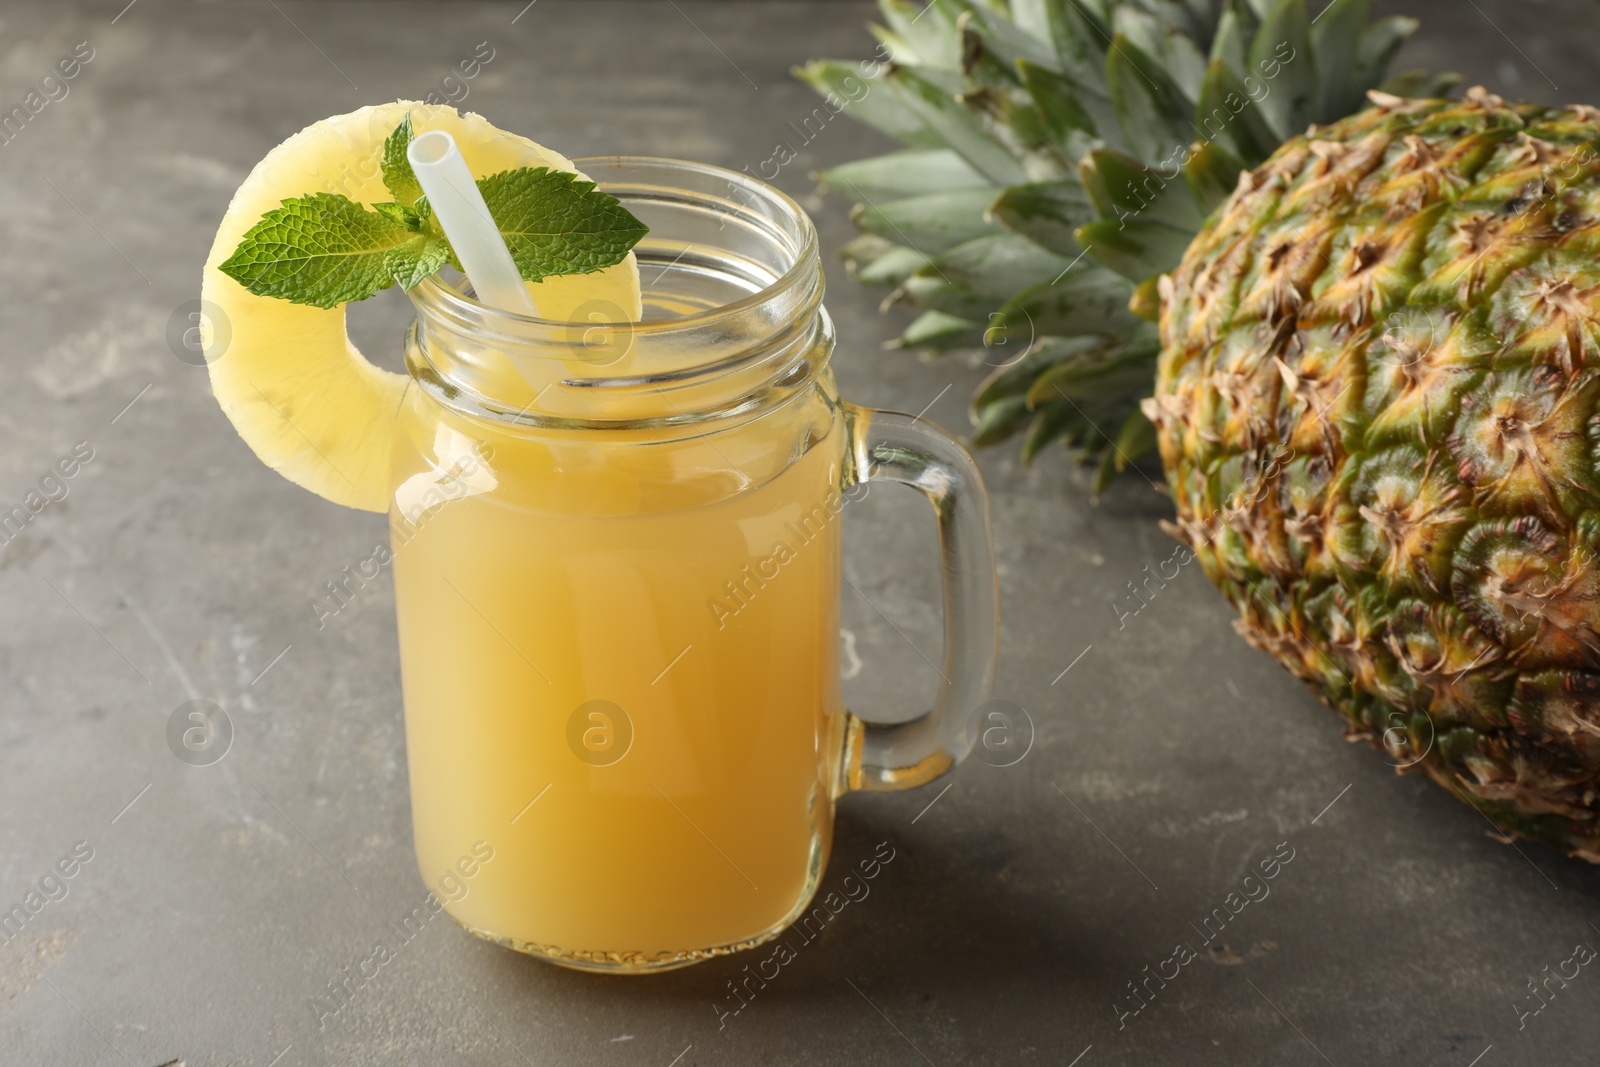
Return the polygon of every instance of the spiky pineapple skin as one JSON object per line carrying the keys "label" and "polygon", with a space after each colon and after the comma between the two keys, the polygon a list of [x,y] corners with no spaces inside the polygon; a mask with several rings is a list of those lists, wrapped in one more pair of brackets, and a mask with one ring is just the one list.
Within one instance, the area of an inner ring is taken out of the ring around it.
{"label": "spiky pineapple skin", "polygon": [[1163,286],[1157,394],[1148,402],[1182,535],[1239,614],[1238,632],[1301,678],[1348,721],[1348,735],[1379,745],[1401,771],[1419,767],[1505,830],[1600,863],[1600,297],[1600,110],[1510,104],[1476,89],[1461,101],[1405,101],[1375,93],[1375,107],[1286,143],[1218,208]]}

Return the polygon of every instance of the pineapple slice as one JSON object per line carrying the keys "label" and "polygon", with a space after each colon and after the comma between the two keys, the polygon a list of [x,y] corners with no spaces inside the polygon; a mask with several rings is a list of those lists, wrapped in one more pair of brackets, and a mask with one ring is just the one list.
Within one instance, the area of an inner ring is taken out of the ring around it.
{"label": "pineapple slice", "polygon": [[[407,377],[374,367],[348,339],[343,308],[322,309],[254,295],[218,269],[261,216],[287,199],[320,191],[338,192],[364,204],[391,200],[378,167],[385,139],[410,112],[416,133],[439,128],[453,134],[472,172],[479,177],[509,169],[542,166],[574,172],[571,161],[525,138],[499,130],[479,115],[403,101],[370,107],[317,122],[271,150],[239,188],[221,224],[204,268],[202,295],[212,316],[227,324],[209,323],[206,355],[214,395],[240,435],[265,464],[289,480],[336,503],[372,511],[387,511],[392,440]],[[551,277],[529,285],[542,318],[567,321],[580,306],[618,308],[621,322],[641,318],[638,263],[631,252],[621,264],[589,274]]]}

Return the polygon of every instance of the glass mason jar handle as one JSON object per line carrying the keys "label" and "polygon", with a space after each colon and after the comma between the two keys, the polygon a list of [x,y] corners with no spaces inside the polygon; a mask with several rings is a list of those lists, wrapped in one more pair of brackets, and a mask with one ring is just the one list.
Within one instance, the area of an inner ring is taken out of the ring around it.
{"label": "glass mason jar handle", "polygon": [[916,488],[934,505],[942,562],[944,633],[941,689],[932,710],[911,721],[897,724],[874,724],[847,712],[843,785],[853,790],[895,790],[919,786],[936,778],[966,758],[975,740],[970,720],[988,696],[995,672],[999,629],[997,578],[986,491],[972,457],[961,444],[938,427],[907,415],[845,406],[845,416],[850,429],[854,484],[893,480]]}

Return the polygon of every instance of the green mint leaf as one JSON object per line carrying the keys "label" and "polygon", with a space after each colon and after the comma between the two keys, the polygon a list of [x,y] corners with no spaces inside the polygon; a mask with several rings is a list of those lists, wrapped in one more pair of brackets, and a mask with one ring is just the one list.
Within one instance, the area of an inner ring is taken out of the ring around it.
{"label": "green mint leaf", "polygon": [[381,202],[370,205],[374,210],[388,218],[414,231],[420,232],[423,216],[415,207],[393,202]]}
{"label": "green mint leaf", "polygon": [[384,183],[397,202],[408,206],[414,204],[423,193],[407,156],[407,150],[415,136],[409,112],[405,118],[386,139],[381,162]]}
{"label": "green mint leaf", "polygon": [[319,193],[284,201],[247,232],[236,250],[219,268],[247,288],[251,293],[324,308],[364,299],[395,282],[387,261],[390,252],[418,239],[419,235],[400,223],[337,194]]}
{"label": "green mint leaf", "polygon": [[420,234],[411,241],[389,251],[385,258],[385,266],[394,278],[394,282],[404,289],[409,289],[440,270],[443,265],[452,258],[452,252],[448,242],[442,237]]}
{"label": "green mint leaf", "polygon": [[488,207],[524,279],[535,282],[547,276],[590,273],[619,263],[649,229],[611,197],[573,174],[540,167],[506,171],[477,180]]}

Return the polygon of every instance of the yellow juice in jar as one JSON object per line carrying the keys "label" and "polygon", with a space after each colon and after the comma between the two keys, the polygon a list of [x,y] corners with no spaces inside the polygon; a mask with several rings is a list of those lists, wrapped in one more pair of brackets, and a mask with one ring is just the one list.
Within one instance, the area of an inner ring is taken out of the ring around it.
{"label": "yellow juice in jar", "polygon": [[[722,433],[663,441],[587,428],[567,438],[412,410],[411,446],[400,443],[391,525],[415,839],[423,876],[434,887],[451,870],[456,894],[435,892],[455,919],[477,933],[570,962],[687,959],[774,933],[809,899],[828,854],[842,723],[837,681],[841,424],[817,390],[770,415]],[[492,849],[492,860],[458,865],[480,841]]]}

